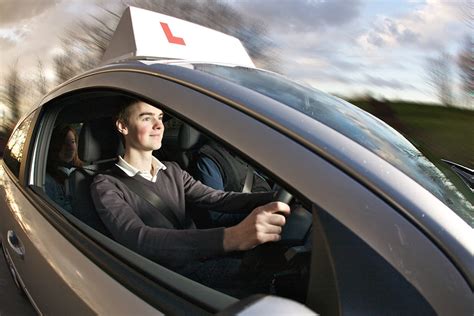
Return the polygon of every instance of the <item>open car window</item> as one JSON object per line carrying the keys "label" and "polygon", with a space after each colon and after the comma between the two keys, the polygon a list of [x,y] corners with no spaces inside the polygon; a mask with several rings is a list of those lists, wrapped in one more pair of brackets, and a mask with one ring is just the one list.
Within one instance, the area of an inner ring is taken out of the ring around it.
{"label": "open car window", "polygon": [[[104,236],[110,238],[106,245],[115,239],[95,210],[90,194],[90,185],[97,174],[106,172],[116,164],[118,155],[123,154],[123,145],[115,128],[114,119],[121,97],[103,97],[99,95],[89,98],[90,104],[101,103],[101,111],[77,113],[74,103],[64,106],[56,118],[50,140],[45,178],[44,191],[60,211],[72,216]],[[165,113],[165,131],[162,148],[153,154],[161,161],[173,161],[193,177],[206,185],[218,190],[245,192],[272,192],[280,187],[264,170],[247,159],[239,156],[238,152],[221,142],[213,136],[205,134],[202,127],[189,125],[189,123]],[[247,291],[248,295],[255,293],[271,293],[304,302],[306,296],[309,277],[311,228],[311,206],[292,203],[293,207],[302,214],[301,231],[289,234],[286,242],[276,245],[269,251],[252,251],[245,255],[229,256],[215,263],[212,269],[217,275],[224,273],[233,265],[236,269],[242,266],[247,276],[242,285],[254,288],[255,292]],[[231,214],[224,214],[218,209],[189,209],[198,229],[210,229],[214,227],[227,227],[238,224],[246,215],[245,213]],[[203,283],[212,288],[228,295],[242,298],[241,293],[231,279],[224,279],[220,282],[205,283],[191,273],[188,277],[199,283]],[[72,159],[64,163],[58,163],[60,156],[73,149],[77,151],[76,162]],[[301,254],[285,257],[285,253],[293,246],[300,246],[305,249]],[[72,138],[76,144],[58,144],[58,135],[63,139]],[[56,174],[51,171],[51,165],[58,169]]]}

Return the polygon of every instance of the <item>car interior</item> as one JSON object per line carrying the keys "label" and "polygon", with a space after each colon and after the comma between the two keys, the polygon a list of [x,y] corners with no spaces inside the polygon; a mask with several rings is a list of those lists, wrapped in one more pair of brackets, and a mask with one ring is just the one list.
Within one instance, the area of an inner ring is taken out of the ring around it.
{"label": "car interior", "polygon": [[[114,114],[123,100],[123,95],[116,93],[92,93],[82,98],[71,98],[60,103],[54,125],[65,124],[75,126],[78,131],[78,155],[83,164],[72,172],[67,180],[74,190],[72,215],[90,227],[108,237],[113,239],[96,212],[90,194],[89,187],[95,175],[111,168],[124,149],[113,119]],[[260,246],[243,254],[242,267],[250,270],[273,271],[273,278],[268,287],[270,293],[303,302],[306,298],[309,276],[311,253],[311,235],[312,223],[311,206],[293,198],[275,181],[260,168],[256,167],[260,176],[276,191],[275,197],[286,198],[287,203],[291,200],[292,213],[297,214],[286,220],[291,229],[285,229],[280,242]],[[162,148],[153,154],[161,161],[175,161],[193,176],[197,150],[207,142],[218,140],[170,113],[165,113],[164,123],[166,131],[162,142]],[[203,223],[208,223],[207,219],[194,218],[198,227]],[[50,201],[62,212],[67,212],[54,201]],[[229,151],[236,155],[236,151],[227,147]],[[87,106],[79,107],[78,102]],[[244,156],[238,158],[244,160]]]}

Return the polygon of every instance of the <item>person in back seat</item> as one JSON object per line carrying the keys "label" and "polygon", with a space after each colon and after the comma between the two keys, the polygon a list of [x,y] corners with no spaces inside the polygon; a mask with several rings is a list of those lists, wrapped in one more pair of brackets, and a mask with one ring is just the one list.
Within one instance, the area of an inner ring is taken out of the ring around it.
{"label": "person in back seat", "polygon": [[72,188],[68,180],[70,175],[77,167],[81,167],[83,163],[78,156],[77,147],[78,137],[75,129],[67,125],[58,125],[53,131],[49,148],[47,168],[46,167],[45,192],[50,198],[69,212],[73,211],[72,207],[74,188]]}
{"label": "person in back seat", "polygon": [[[279,240],[285,218],[290,212],[289,205],[279,202],[273,202],[273,192],[257,193],[226,192],[212,189],[195,180],[176,163],[162,162],[153,157],[152,152],[160,148],[164,131],[163,112],[159,109],[141,101],[133,99],[121,108],[116,121],[116,127],[125,140],[125,153],[114,168],[107,173],[97,175],[91,186],[91,194],[97,211],[101,219],[115,240],[132,250],[177,272],[206,285],[224,290],[225,286],[239,290],[248,284],[241,284],[245,277],[253,281],[259,281],[263,279],[255,276],[241,276],[239,259],[226,255],[238,251],[249,250],[260,244]],[[197,229],[189,212],[197,208],[204,209],[217,209],[227,212],[247,212],[247,217],[237,225],[226,228]],[[131,178],[143,188],[159,197],[162,202],[159,208],[147,199],[139,195],[144,193],[133,189],[123,181],[124,177],[128,180]],[[269,291],[259,286],[269,286],[269,281],[251,286],[250,292]]]}
{"label": "person in back seat", "polygon": [[[204,184],[217,190],[240,192],[270,192],[271,188],[264,178],[257,173],[253,168],[238,157],[216,142],[209,139],[197,152],[196,157],[195,167],[193,168],[195,177]],[[203,227],[209,226],[220,225],[228,227],[237,224],[246,216],[242,214],[228,214],[215,210],[209,210],[209,218],[203,217],[197,219]]]}

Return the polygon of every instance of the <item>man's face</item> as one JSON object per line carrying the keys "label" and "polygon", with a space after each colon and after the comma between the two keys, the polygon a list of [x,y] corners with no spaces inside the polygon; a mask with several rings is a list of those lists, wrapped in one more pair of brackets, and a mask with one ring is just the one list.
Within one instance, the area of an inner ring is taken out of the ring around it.
{"label": "man's face", "polygon": [[117,121],[117,129],[124,135],[125,141],[125,146],[142,151],[151,151],[159,149],[161,147],[164,130],[164,126],[162,121],[163,115],[162,111],[144,102],[140,102],[133,105],[129,108],[129,112],[128,122]]}

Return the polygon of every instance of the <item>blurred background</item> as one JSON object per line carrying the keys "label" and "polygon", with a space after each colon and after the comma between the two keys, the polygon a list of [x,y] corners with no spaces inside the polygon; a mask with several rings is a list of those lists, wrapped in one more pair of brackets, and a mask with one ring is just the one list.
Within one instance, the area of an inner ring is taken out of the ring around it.
{"label": "blurred background", "polygon": [[0,147],[4,149],[4,144],[18,118],[39,101],[43,95],[59,84],[88,69],[97,66],[125,7],[131,5],[178,17],[234,35],[242,41],[258,67],[278,72],[305,84],[341,97],[381,118],[404,135],[441,169],[448,168],[439,160],[444,157],[474,169],[474,51],[473,22],[474,0],[441,1],[437,0],[265,0],[261,1],[241,0],[173,0],[98,1],[50,0],[0,0]]}

